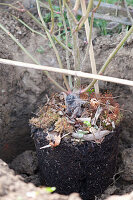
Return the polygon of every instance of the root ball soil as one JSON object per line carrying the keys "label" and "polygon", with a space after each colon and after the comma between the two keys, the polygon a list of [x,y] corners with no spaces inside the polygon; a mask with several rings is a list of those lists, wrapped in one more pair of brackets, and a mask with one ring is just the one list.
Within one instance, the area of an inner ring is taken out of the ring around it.
{"label": "root ball soil", "polygon": [[106,189],[108,185],[112,183],[112,178],[114,174],[115,170],[117,153],[119,131],[118,130],[106,136],[104,140],[101,144],[98,144],[90,142],[84,142],[78,143],[70,142],[62,140],[59,146],[53,148],[39,149],[47,144],[46,134],[40,129],[32,127],[32,132],[34,135],[34,139],[38,157],[42,184],[49,186],[55,186],[58,193],[63,194],[69,194],[73,192],[79,192],[81,196],[84,200],[93,200],[94,196],[102,193]]}

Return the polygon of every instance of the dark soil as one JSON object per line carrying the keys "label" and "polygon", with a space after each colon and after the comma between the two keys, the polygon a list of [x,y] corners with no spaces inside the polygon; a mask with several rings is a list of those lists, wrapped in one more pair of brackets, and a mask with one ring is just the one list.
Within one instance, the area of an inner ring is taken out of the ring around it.
{"label": "dark soil", "polygon": [[38,157],[41,176],[41,183],[48,186],[55,185],[58,193],[67,195],[73,192],[78,192],[84,200],[90,200],[95,199],[95,196],[102,193],[112,182],[112,178],[115,172],[116,168],[116,160],[118,149],[118,137],[119,133],[118,130],[114,132],[109,134],[101,144],[97,144],[92,142],[81,142],[80,144],[76,142],[67,142],[63,140],[60,145],[54,148],[40,149],[43,146],[47,145],[48,142],[46,138],[47,134],[46,134],[40,129],[32,128],[32,132],[34,139]]}
{"label": "dark soil", "polygon": [[4,162],[1,159],[0,161],[0,199],[3,200],[43,200],[80,200],[79,195],[77,194],[73,194],[69,196],[60,195],[55,193],[56,194],[51,194],[46,191],[44,187],[40,188],[41,187],[35,187],[33,184],[29,183],[28,184],[24,182],[24,179],[20,176],[15,176],[13,170],[9,169],[8,165]]}

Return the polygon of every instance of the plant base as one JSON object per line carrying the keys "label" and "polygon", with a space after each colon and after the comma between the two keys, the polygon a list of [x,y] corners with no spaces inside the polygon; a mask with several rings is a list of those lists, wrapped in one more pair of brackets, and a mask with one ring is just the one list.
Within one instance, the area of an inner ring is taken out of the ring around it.
{"label": "plant base", "polygon": [[42,184],[49,186],[55,186],[58,193],[63,194],[69,194],[73,192],[77,192],[80,193],[81,197],[85,200],[93,199],[95,195],[101,194],[112,182],[112,178],[115,172],[117,152],[118,146],[118,135],[119,135],[118,131],[115,131],[106,136],[104,140],[101,144],[97,144],[92,142],[83,142],[79,143],[62,140],[60,145],[54,148],[39,149],[41,147],[48,144],[48,142],[46,139],[46,134],[40,129],[32,127],[32,132],[34,136],[34,140],[36,148],[39,163],[40,171],[40,175]]}

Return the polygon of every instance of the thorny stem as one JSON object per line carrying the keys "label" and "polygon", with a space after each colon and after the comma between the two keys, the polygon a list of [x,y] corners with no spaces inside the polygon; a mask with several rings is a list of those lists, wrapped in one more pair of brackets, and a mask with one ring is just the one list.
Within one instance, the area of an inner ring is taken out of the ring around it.
{"label": "thorny stem", "polygon": [[[10,36],[13,41],[23,50],[26,55],[28,55],[28,57],[30,57],[33,62],[39,65],[40,63],[27,51],[24,47],[11,33],[0,23],[0,28],[9,36]],[[58,87],[61,91],[68,92],[54,80],[47,71],[44,71],[44,72],[48,78],[52,83],[56,85],[56,87]]]}
{"label": "thorny stem", "polygon": [[[47,28],[42,16],[39,3],[38,0],[36,0],[37,7],[38,13],[39,16],[43,26],[46,32],[48,38],[55,52],[59,65],[59,67],[63,69],[63,66],[60,58],[59,53],[55,45],[49,32],[48,30],[47,32]],[[65,75],[63,75],[64,82],[66,86],[68,91],[70,91],[70,89],[67,79]]]}
{"label": "thorny stem", "polygon": [[[64,16],[64,14],[62,8],[61,0],[59,0],[60,9],[63,23],[64,28],[66,36],[66,45],[68,48],[68,33],[66,23]],[[67,49],[66,51],[66,55],[67,69],[70,69],[70,64],[69,53]],[[69,81],[69,85],[71,89],[73,88],[72,81],[72,76],[69,75],[68,77]]]}
{"label": "thorny stem", "polygon": [[50,32],[52,35],[54,28],[54,13],[52,5],[51,0],[48,0],[51,12],[51,20],[52,24]]}
{"label": "thorny stem", "polygon": [[[86,34],[88,45],[87,52],[89,49],[89,53],[91,64],[92,72],[93,74],[97,74],[96,65],[95,60],[93,47],[92,42],[91,36],[93,24],[93,20],[91,20],[92,22],[91,27],[89,27],[89,23],[88,18],[85,22],[85,28]],[[83,16],[87,15],[86,14],[86,10],[87,12],[86,7],[85,0],[81,0],[81,5]],[[98,81],[94,86],[96,95],[99,96],[99,90]]]}
{"label": "thorny stem", "polygon": [[[124,37],[120,42],[109,56],[107,59],[105,63],[100,70],[98,74],[101,75],[102,75],[107,67],[111,61],[112,59],[123,45],[128,38],[133,32],[133,24],[130,29]],[[89,86],[82,90],[81,93],[83,93],[89,91],[89,89],[91,89],[93,87],[97,80],[93,80],[89,85]]]}

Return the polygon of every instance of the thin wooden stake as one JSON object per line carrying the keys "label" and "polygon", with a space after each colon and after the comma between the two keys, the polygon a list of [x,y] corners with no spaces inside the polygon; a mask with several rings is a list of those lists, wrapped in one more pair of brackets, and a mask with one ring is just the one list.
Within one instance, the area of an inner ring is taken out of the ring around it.
{"label": "thin wooden stake", "polygon": [[85,78],[90,79],[102,80],[103,81],[111,82],[115,83],[120,84],[131,86],[133,86],[133,81],[124,79],[117,78],[106,76],[96,74],[92,74],[79,71],[70,70],[57,68],[48,66],[45,66],[33,64],[21,62],[9,60],[8,59],[4,59],[0,58],[0,63],[3,64],[11,66],[12,64],[12,66],[16,66],[22,68],[22,67],[26,68],[30,68],[44,71],[44,70],[46,71],[58,73],[69,75]]}

